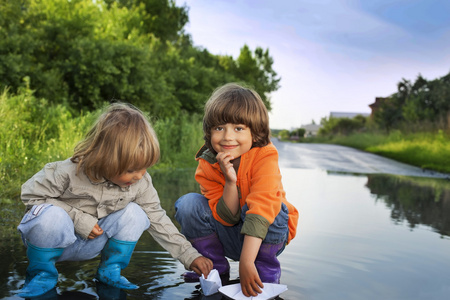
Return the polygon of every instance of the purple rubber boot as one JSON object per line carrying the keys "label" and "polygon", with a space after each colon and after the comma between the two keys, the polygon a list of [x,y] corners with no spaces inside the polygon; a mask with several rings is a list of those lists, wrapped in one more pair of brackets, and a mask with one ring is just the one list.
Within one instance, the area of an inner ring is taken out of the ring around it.
{"label": "purple rubber boot", "polygon": [[262,282],[271,283],[280,283],[281,272],[281,268],[280,263],[276,255],[283,245],[283,243],[277,244],[269,244],[263,243],[260,247],[258,254],[255,260],[255,265],[258,272],[260,278]]}
{"label": "purple rubber boot", "polygon": [[[230,265],[224,254],[223,246],[218,237],[216,233],[203,237],[197,238],[190,240],[191,243],[196,250],[205,257],[211,259],[213,263],[213,268],[217,270],[222,279],[223,280],[229,278]],[[183,274],[185,282],[198,282],[200,277],[197,273],[193,272],[187,272]]]}

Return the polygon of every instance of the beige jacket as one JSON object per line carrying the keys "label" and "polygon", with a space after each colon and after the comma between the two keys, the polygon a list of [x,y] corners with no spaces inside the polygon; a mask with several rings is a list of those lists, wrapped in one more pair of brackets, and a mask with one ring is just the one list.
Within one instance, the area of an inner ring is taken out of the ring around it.
{"label": "beige jacket", "polygon": [[188,269],[194,259],[201,256],[178,230],[161,206],[157,192],[153,186],[151,178],[148,173],[139,181],[127,188],[122,188],[110,182],[92,183],[82,171],[77,176],[76,171],[77,164],[68,160],[49,163],[44,168],[23,184],[21,197],[28,210],[34,205],[45,203],[50,203],[64,209],[73,220],[76,233],[86,239],[99,219],[105,217],[114,212],[124,208],[128,203],[133,202],[137,204],[146,212],[151,224],[148,231],[157,242]]}

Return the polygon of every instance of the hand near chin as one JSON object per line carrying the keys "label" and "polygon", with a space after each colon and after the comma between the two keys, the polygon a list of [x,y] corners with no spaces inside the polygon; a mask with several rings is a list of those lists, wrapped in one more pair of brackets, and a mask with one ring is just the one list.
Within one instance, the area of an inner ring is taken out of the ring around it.
{"label": "hand near chin", "polygon": [[225,180],[229,182],[233,182],[233,183],[237,181],[237,175],[235,169],[234,169],[232,161],[234,158],[230,153],[220,152],[219,152],[216,157],[216,158],[219,163],[221,170],[225,177]]}

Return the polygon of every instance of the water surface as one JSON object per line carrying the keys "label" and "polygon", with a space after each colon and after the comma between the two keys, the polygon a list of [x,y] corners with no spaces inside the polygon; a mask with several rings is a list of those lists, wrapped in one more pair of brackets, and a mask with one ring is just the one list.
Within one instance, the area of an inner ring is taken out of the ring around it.
{"label": "water surface", "polygon": [[[297,236],[279,257],[282,265],[282,283],[288,285],[288,290],[281,295],[281,299],[348,299],[449,299],[450,291],[450,182],[444,179],[372,174],[363,175],[322,171],[317,169],[282,168],[283,181],[288,199],[301,211]],[[132,282],[141,287],[134,291],[111,291],[97,286],[93,280],[99,259],[83,262],[65,262],[56,264],[60,273],[56,299],[222,299],[220,295],[203,297],[197,284],[183,282],[180,276],[184,271],[183,266],[155,243],[146,231],[138,244],[130,264],[123,273]],[[20,299],[11,293],[23,284],[27,262],[25,249],[14,229],[23,214],[23,207],[16,203],[1,206],[0,255],[0,299]],[[171,218],[174,214],[173,205],[179,195],[192,191],[197,191],[197,186],[193,180],[193,170],[180,170],[170,173],[152,174],[163,205]],[[238,278],[238,262],[232,262],[231,279]]]}

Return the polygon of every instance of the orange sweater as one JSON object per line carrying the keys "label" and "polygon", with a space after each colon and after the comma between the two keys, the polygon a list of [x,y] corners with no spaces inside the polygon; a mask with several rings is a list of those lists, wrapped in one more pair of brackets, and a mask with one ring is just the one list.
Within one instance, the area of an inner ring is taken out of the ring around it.
{"label": "orange sweater", "polygon": [[[240,197],[240,207],[247,203],[248,208],[245,221],[242,228],[241,233],[252,236],[258,237],[264,239],[267,233],[268,228],[274,221],[281,209],[282,202],[287,206],[289,213],[288,225],[289,229],[288,243],[295,237],[298,219],[298,212],[296,208],[286,200],[284,191],[281,180],[281,175],[278,164],[278,153],[274,145],[271,143],[263,147],[256,147],[241,156],[240,164],[237,176],[237,185]],[[225,178],[213,153],[203,146],[196,155],[196,158],[199,163],[195,175],[195,177],[200,186],[202,194],[209,200],[209,205],[215,219],[225,226],[231,226],[239,222],[241,210],[233,216],[226,205],[222,197],[225,183]]]}

